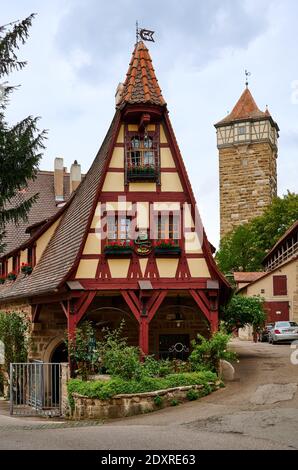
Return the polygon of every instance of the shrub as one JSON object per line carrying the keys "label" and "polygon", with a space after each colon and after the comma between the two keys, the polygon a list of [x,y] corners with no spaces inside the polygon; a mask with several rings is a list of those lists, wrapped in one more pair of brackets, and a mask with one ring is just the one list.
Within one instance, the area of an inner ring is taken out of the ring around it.
{"label": "shrub", "polygon": [[203,394],[209,393],[213,387],[207,382],[215,382],[217,379],[217,375],[209,371],[197,372],[176,374],[172,374],[163,378],[143,377],[139,380],[125,380],[115,376],[108,381],[83,381],[79,379],[73,379],[68,382],[68,390],[69,394],[76,393],[83,395],[90,398],[107,399],[119,394],[129,394],[149,392],[159,390],[187,385],[203,385]]}
{"label": "shrub", "polygon": [[5,351],[5,362],[4,367],[8,374],[9,372],[10,363],[17,362],[26,362],[28,353],[29,339],[28,340],[29,330],[29,321],[25,314],[14,312],[5,313],[0,311],[0,340],[4,343]]}
{"label": "shrub", "polygon": [[178,406],[179,405],[179,401],[176,399],[172,399],[170,404],[172,405],[170,406]]}
{"label": "shrub", "polygon": [[187,395],[186,396],[189,401],[193,401],[198,399],[199,397],[199,393],[198,391],[194,389],[190,389],[187,393]]}
{"label": "shrub", "polygon": [[230,336],[220,331],[217,332],[209,339],[204,338],[202,335],[197,335],[197,341],[192,341],[193,350],[189,358],[193,370],[209,370],[216,373],[218,372],[220,359],[231,360],[236,360],[236,354],[232,352],[227,351],[228,341],[229,343]]}
{"label": "shrub", "polygon": [[159,407],[161,407],[163,403],[163,398],[158,395],[155,397],[154,398],[154,404]]}
{"label": "shrub", "polygon": [[118,347],[116,346],[105,351],[103,359],[104,365],[109,373],[113,376],[118,376],[124,379],[139,379],[142,374],[142,367],[139,359],[140,355],[138,348],[129,346],[124,346]]}
{"label": "shrub", "polygon": [[146,375],[152,377],[164,377],[169,374],[173,372],[174,372],[173,362],[167,359],[168,360],[157,360],[152,356],[146,356],[142,365],[143,373],[143,375]]}
{"label": "shrub", "polygon": [[70,338],[66,338],[65,342],[68,348],[70,359],[75,362],[77,366],[77,373],[81,374],[83,379],[87,380],[88,375],[97,371],[100,365],[100,356],[95,337],[95,333],[91,321],[84,321],[81,326],[76,328],[76,334],[74,339]]}

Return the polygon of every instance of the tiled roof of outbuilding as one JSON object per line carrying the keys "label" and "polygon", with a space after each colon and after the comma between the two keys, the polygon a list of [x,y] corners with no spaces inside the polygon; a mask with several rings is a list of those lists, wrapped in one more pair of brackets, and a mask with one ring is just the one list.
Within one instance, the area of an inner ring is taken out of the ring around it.
{"label": "tiled roof of outbuilding", "polygon": [[[5,231],[5,236],[3,240],[5,246],[4,255],[12,251],[17,248],[29,239],[29,235],[26,231],[27,227],[38,223],[53,216],[59,209],[56,204],[55,200],[54,183],[54,172],[39,170],[35,179],[28,182],[28,187],[20,192],[7,204],[7,208],[15,207],[34,195],[38,193],[39,195],[37,203],[33,204],[28,215],[28,221],[19,221],[18,225],[11,223],[6,224]],[[64,202],[69,198],[69,181],[70,177],[69,174],[64,174]]]}
{"label": "tiled roof of outbuilding", "polygon": [[[101,147],[91,167],[78,188],[71,196],[68,202],[56,215],[56,217],[61,217],[61,221],[38,263],[30,276],[25,276],[19,275],[13,284],[6,283],[0,287],[0,299],[12,299],[22,297],[30,297],[55,291],[73,266],[79,252],[85,233],[88,228],[88,220],[93,207],[98,187],[100,183],[105,163],[110,151],[112,142],[118,129],[120,112],[117,111]],[[44,226],[40,230],[44,230]]]}

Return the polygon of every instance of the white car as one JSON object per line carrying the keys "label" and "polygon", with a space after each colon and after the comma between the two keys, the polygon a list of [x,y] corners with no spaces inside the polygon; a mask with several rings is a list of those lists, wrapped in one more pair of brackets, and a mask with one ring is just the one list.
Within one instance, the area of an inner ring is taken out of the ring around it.
{"label": "white car", "polygon": [[269,332],[269,343],[274,344],[278,342],[288,341],[291,342],[293,341],[298,340],[298,325],[296,322],[290,321],[278,321],[280,322],[275,322],[275,323],[273,327]]}

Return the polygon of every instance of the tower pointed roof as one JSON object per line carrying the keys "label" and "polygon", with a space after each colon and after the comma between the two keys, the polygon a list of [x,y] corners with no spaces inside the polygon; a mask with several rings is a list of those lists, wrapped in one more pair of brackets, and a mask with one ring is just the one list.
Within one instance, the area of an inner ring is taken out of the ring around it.
{"label": "tower pointed roof", "polygon": [[248,87],[246,87],[232,111],[223,119],[218,122],[215,126],[226,124],[237,120],[254,119],[266,118],[270,117],[269,112],[264,112],[259,109]]}
{"label": "tower pointed roof", "polygon": [[122,96],[118,103],[118,107],[122,107],[126,104],[150,104],[162,106],[167,105],[164,99],[156,77],[152,62],[148,49],[142,41],[138,41],[135,46],[129,66],[125,81],[123,85]]}

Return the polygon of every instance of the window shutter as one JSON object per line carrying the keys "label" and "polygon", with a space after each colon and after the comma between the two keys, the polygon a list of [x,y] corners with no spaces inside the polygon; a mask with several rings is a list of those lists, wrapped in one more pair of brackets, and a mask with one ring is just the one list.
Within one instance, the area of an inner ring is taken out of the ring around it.
{"label": "window shutter", "polygon": [[287,276],[285,275],[280,275],[276,276],[273,276],[273,295],[277,296],[280,295],[287,295]]}

